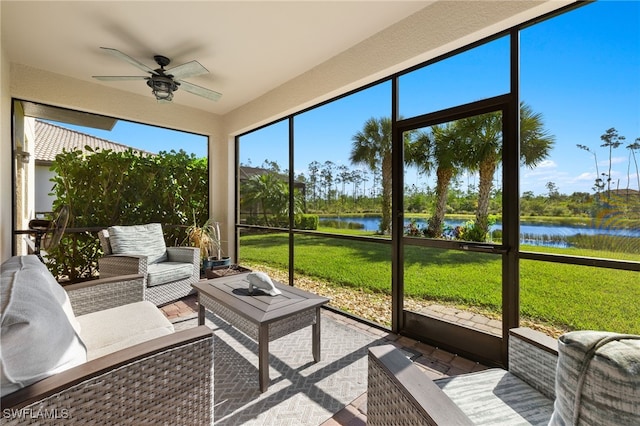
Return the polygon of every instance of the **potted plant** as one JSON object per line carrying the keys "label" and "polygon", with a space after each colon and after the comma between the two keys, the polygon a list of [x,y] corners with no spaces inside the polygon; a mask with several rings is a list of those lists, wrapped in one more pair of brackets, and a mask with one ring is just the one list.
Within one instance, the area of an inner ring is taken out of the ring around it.
{"label": "potted plant", "polygon": [[210,218],[201,226],[196,224],[192,225],[187,228],[187,237],[191,245],[199,248],[202,262],[202,267],[204,271],[216,266],[230,265],[230,257],[222,255],[222,243],[219,223]]}

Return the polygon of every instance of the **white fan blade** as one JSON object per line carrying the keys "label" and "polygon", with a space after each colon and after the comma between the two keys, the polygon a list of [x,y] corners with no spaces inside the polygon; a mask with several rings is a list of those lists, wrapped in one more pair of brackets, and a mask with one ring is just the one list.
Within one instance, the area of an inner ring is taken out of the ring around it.
{"label": "white fan blade", "polygon": [[99,47],[114,56],[123,60],[140,69],[144,71],[152,74],[156,74],[155,71],[146,65],[131,57],[123,53],[116,49],[109,48],[103,47]]}
{"label": "white fan blade", "polygon": [[149,77],[141,76],[91,76],[94,78],[98,80],[105,81],[109,81],[128,80],[134,80],[149,79]]}
{"label": "white fan blade", "polygon": [[185,81],[179,81],[179,87],[190,93],[206,98],[213,101],[217,101],[221,98],[222,94],[209,89],[204,88]]}
{"label": "white fan blade", "polygon": [[172,75],[176,80],[179,79],[187,78],[208,73],[209,71],[197,61],[194,60],[167,70],[164,72],[168,75]]}

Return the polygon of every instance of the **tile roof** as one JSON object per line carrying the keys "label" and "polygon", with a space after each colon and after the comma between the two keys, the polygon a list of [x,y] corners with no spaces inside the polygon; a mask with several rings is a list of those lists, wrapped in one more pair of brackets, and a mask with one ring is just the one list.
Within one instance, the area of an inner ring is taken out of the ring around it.
{"label": "tile roof", "polygon": [[[49,164],[53,162],[57,154],[61,153],[64,148],[68,151],[80,149],[83,150],[87,145],[93,148],[99,148],[101,151],[109,149],[115,152],[124,152],[132,147],[65,128],[46,122],[40,120],[36,120],[35,127],[35,161],[41,164]],[[152,155],[156,155],[145,151],[135,150]]]}

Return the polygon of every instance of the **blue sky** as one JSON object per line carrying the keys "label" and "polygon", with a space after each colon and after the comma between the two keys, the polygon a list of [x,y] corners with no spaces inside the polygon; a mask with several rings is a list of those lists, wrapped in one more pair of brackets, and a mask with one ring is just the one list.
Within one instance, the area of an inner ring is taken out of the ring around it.
{"label": "blue sky", "polygon": [[[629,152],[625,147],[640,136],[640,2],[604,0],[528,28],[521,33],[521,99],[542,115],[546,128],[557,139],[551,155],[534,169],[522,169],[521,190],[545,195],[547,182],[554,182],[562,194],[580,191],[590,192],[596,177],[594,158],[591,154],[577,148],[576,144],[587,145],[596,152],[600,172],[609,168],[608,151],[601,147],[600,137],[608,128],[615,127],[626,139],[621,147],[614,151],[611,162],[613,182],[626,189],[628,177],[632,189],[638,189],[634,164],[628,176]],[[504,40],[498,41],[401,78],[400,112],[403,117],[408,117],[503,93],[508,90],[508,43]],[[309,163],[330,161],[352,167],[348,161],[352,137],[370,117],[390,116],[390,83],[383,84],[297,116],[294,121],[296,146],[294,171],[306,174]],[[112,132],[101,132],[89,129],[75,128],[87,133],[154,152],[162,150],[182,149],[200,156],[206,155],[207,139],[202,136],[119,122]],[[281,123],[242,137],[240,162],[260,166],[264,160],[277,161],[283,169],[288,168],[287,123]],[[407,172],[406,184],[433,185],[433,178]],[[464,183],[475,180],[472,176],[463,178]]]}
{"label": "blue sky", "polygon": [[169,151],[182,149],[187,152],[196,154],[199,157],[207,156],[208,138],[205,136],[146,125],[118,120],[113,129],[109,131],[70,125],[63,123],[54,123],[63,127],[129,146],[143,149],[150,152],[157,153],[161,151]]}

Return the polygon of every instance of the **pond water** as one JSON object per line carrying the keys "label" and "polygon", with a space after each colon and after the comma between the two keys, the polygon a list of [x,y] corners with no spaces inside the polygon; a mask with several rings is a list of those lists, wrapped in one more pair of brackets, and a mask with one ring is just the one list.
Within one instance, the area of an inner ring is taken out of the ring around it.
{"label": "pond water", "polygon": [[[521,222],[520,226],[521,238],[520,244],[540,245],[562,247],[569,247],[569,245],[564,239],[565,237],[579,235],[600,235],[623,236],[640,238],[640,229],[602,228],[604,227],[559,225]],[[376,231],[379,229],[380,217],[368,217],[364,218],[352,217],[335,217],[322,217],[321,220],[334,220],[342,222],[351,222],[363,224],[365,231]],[[444,225],[454,227],[463,225],[466,221],[464,220],[446,220]],[[416,222],[419,230],[427,226],[426,219],[417,219]],[[501,230],[503,225],[499,222],[491,227],[491,231]],[[405,226],[409,224],[409,220],[405,220]]]}

